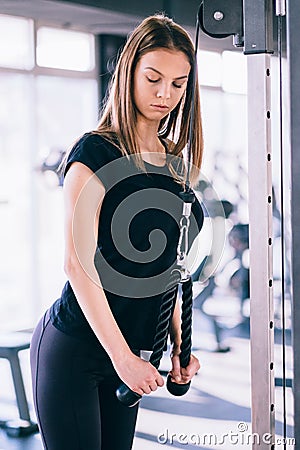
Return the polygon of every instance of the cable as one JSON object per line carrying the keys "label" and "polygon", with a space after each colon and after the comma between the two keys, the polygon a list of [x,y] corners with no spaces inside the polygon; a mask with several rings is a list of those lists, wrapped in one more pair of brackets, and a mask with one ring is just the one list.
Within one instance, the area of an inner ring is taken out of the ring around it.
{"label": "cable", "polygon": [[194,63],[193,71],[192,78],[193,76],[192,82],[193,80],[192,100],[190,118],[189,129],[189,133],[187,147],[187,170],[185,184],[185,190],[188,191],[190,190],[190,173],[192,161],[192,154],[191,150],[193,137],[193,127],[194,121],[195,105],[194,96],[196,87],[198,72],[197,68],[198,68],[197,60],[198,46],[200,30],[200,10],[202,2],[201,1],[199,8],[197,12],[196,25],[195,40]]}
{"label": "cable", "polygon": [[278,14],[278,47],[279,69],[279,118],[280,122],[279,127],[280,157],[280,197],[281,195],[280,204],[281,214],[280,218],[281,236],[281,266],[282,264],[281,273],[282,271],[281,280],[281,290],[282,302],[281,306],[282,322],[282,363],[283,397],[283,425],[284,449],[286,449],[287,426],[286,415],[286,372],[285,363],[286,359],[285,318],[285,238],[284,215],[284,184],[283,163],[284,165],[283,156],[283,91],[282,86],[283,82],[282,67],[282,15]]}

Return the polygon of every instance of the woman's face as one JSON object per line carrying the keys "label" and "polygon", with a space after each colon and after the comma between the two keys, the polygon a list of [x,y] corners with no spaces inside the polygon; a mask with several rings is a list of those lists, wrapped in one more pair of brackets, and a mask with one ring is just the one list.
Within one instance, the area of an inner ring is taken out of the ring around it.
{"label": "woman's face", "polygon": [[141,119],[149,121],[154,121],[158,123],[174,109],[184,94],[186,87],[190,70],[190,64],[186,55],[180,51],[171,51],[167,49],[157,49],[143,55],[137,64],[134,75],[134,100],[138,115],[138,120]]}

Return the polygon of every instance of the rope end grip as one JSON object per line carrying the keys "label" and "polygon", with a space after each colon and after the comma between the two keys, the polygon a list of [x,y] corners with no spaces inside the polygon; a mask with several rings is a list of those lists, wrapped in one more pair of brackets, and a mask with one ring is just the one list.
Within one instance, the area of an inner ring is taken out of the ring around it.
{"label": "rope end grip", "polygon": [[167,380],[166,386],[169,393],[175,396],[181,396],[185,395],[188,391],[191,385],[191,381],[190,381],[187,383],[183,384],[179,384],[172,381],[170,375],[168,375]]}
{"label": "rope end grip", "polygon": [[141,395],[131,390],[127,385],[123,383],[123,384],[120,385],[116,391],[116,395],[119,401],[124,405],[128,407],[133,407],[138,404],[142,397]]}

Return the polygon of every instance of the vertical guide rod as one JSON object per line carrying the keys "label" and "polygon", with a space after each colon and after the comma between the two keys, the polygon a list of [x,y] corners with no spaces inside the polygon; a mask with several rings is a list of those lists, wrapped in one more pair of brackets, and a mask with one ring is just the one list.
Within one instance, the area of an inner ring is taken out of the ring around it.
{"label": "vertical guide rod", "polygon": [[263,443],[263,436],[266,432],[272,435],[272,445],[274,441],[274,418],[275,414],[274,399],[274,335],[272,261],[272,179],[271,156],[271,112],[270,105],[271,91],[270,56],[266,54],[255,54],[247,57],[248,69],[248,167],[249,187],[250,272],[250,288],[251,302],[250,321],[251,343],[251,384],[252,406],[252,432],[259,435],[259,443],[255,440],[252,450],[267,450],[274,448],[268,443]]}
{"label": "vertical guide rod", "polygon": [[281,215],[280,219],[281,237],[281,303],[282,325],[282,338],[281,342],[282,346],[282,381],[283,390],[282,388],[283,414],[283,436],[284,440],[283,449],[286,450],[287,425],[286,414],[286,336],[286,324],[285,303],[286,293],[285,284],[286,280],[285,273],[285,260],[286,256],[285,245],[285,201],[284,197],[285,193],[284,178],[285,162],[283,140],[283,80],[282,57],[282,33],[283,29],[282,24],[282,15],[284,11],[283,5],[278,5],[276,11],[276,15],[278,11],[278,51],[279,73],[279,132],[280,154],[280,207]]}
{"label": "vertical guide rod", "polygon": [[300,449],[300,325],[300,236],[300,210],[299,206],[300,190],[300,131],[299,127],[300,119],[300,85],[299,81],[300,65],[299,39],[300,9],[300,4],[299,0],[287,0],[287,50],[289,78],[289,102],[288,106],[289,110],[290,139],[291,153],[291,216],[292,250],[292,287],[293,309],[292,314],[293,324],[292,328],[293,340],[294,377],[293,382],[294,406],[294,436],[296,443],[296,448]]}

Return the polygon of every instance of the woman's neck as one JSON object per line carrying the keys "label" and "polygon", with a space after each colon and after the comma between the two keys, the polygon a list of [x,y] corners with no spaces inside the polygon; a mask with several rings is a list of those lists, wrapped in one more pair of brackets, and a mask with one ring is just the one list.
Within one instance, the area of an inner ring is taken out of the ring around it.
{"label": "woman's neck", "polygon": [[150,127],[149,124],[139,123],[137,127],[137,143],[139,147],[141,153],[165,153],[165,148],[158,136],[158,125],[154,124]]}
{"label": "woman's neck", "polygon": [[158,127],[149,127],[137,126],[137,143],[143,160],[153,165],[160,166],[164,166],[166,162],[166,149],[165,147],[159,138],[157,133]]}

